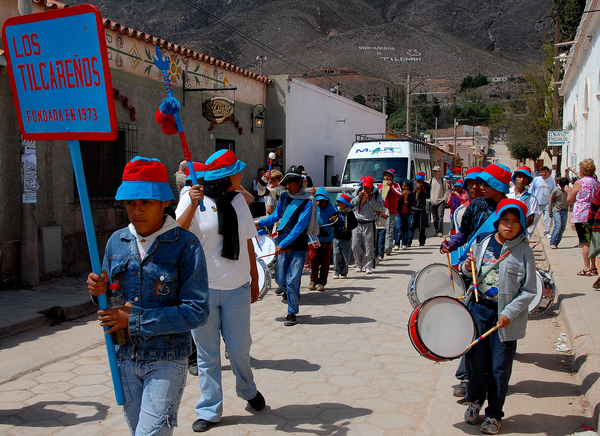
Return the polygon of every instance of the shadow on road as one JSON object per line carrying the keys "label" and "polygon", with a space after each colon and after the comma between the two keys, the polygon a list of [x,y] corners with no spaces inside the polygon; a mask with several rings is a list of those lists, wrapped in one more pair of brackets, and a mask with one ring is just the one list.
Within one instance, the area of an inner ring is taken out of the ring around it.
{"label": "shadow on road", "polygon": [[[25,427],[65,427],[75,426],[84,423],[104,420],[108,415],[108,406],[95,402],[59,401],[43,401],[18,409],[2,409],[2,420],[3,424]],[[58,409],[64,409],[71,406],[77,406],[78,413],[66,412]]]}
{"label": "shadow on road", "polygon": [[[259,360],[251,357],[251,367],[255,369],[265,369],[292,372],[311,372],[318,371],[321,367],[320,365],[311,363],[302,359],[292,359],[270,360]],[[222,366],[223,371],[231,370],[231,365]]]}
{"label": "shadow on road", "polygon": [[[297,320],[299,324],[316,325],[337,324],[341,325],[345,325],[361,323],[374,323],[377,321],[371,318],[356,316],[349,316],[345,317],[339,316],[322,316],[302,315],[298,315]],[[282,322],[286,319],[283,317],[275,319],[278,321]]]}

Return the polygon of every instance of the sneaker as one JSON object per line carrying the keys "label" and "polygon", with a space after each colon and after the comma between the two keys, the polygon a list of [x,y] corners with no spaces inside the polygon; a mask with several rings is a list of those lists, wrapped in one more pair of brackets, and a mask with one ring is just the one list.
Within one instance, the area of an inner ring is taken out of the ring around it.
{"label": "sneaker", "polygon": [[348,277],[346,275],[342,275],[338,278],[342,279],[346,279]]}
{"label": "sneaker", "polygon": [[287,304],[287,295],[286,293],[282,293],[282,302]]}
{"label": "sneaker", "polygon": [[278,288],[273,292],[278,295],[283,293],[283,290],[280,288]]}
{"label": "sneaker", "polygon": [[371,268],[367,267],[365,270],[366,274],[372,274],[373,272]]}
{"label": "sneaker", "polygon": [[444,233],[438,232],[437,235],[438,237],[443,238],[444,235],[442,234]]}
{"label": "sneaker", "polygon": [[363,268],[362,267],[358,267],[357,265],[356,270],[356,272],[361,273],[359,272],[363,272]]}
{"label": "sneaker", "polygon": [[379,262],[383,261],[384,259],[384,257],[382,256],[379,257]]}
{"label": "sneaker", "polygon": [[466,396],[468,385],[468,380],[465,379],[460,382],[459,386],[455,387],[453,391],[453,396],[461,398]]}
{"label": "sneaker", "polygon": [[546,237],[544,238],[551,239],[551,234],[547,233],[544,235]]}
{"label": "sneaker", "polygon": [[408,247],[406,245],[402,245],[401,248],[403,250],[407,250]]}
{"label": "sneaker", "polygon": [[393,248],[394,251],[398,251],[399,250],[399,246],[397,245],[396,244]]}
{"label": "sneaker", "polygon": [[474,425],[479,421],[480,415],[481,406],[476,402],[471,402],[473,403],[468,403],[468,406],[466,411],[464,415],[464,421],[469,424]]}
{"label": "sneaker", "polygon": [[335,279],[339,279],[340,277],[340,275],[338,274],[334,274],[333,277]]}
{"label": "sneaker", "polygon": [[419,243],[419,246],[425,246],[425,243]]}
{"label": "sneaker", "polygon": [[190,375],[194,376],[198,376],[198,367],[197,362],[193,362],[195,363],[190,364],[188,368],[188,371]]}
{"label": "sneaker", "polygon": [[482,433],[495,435],[498,434],[501,427],[501,422],[498,420],[494,418],[490,418],[486,417],[484,421],[480,426],[480,430]]}
{"label": "sneaker", "polygon": [[553,249],[557,249],[558,248],[557,245],[552,244],[549,246]]}
{"label": "sneaker", "polygon": [[320,284],[316,285],[316,290],[321,292],[325,291],[325,289],[324,285]]}
{"label": "sneaker", "polygon": [[212,422],[202,419],[198,419],[192,424],[192,428],[194,432],[203,432],[207,431],[210,427],[217,423],[213,422]]}
{"label": "sneaker", "polygon": [[316,288],[315,283],[314,281],[310,281],[308,285],[308,289],[311,290],[315,290]]}
{"label": "sneaker", "polygon": [[[391,254],[391,250],[389,249],[385,249],[385,254],[388,256],[392,255]],[[397,252],[397,247],[396,250]]]}
{"label": "sneaker", "polygon": [[293,326],[297,324],[296,315],[292,314],[288,314],[284,322],[284,326]]}
{"label": "sneaker", "polygon": [[248,405],[252,408],[257,411],[260,411],[264,409],[266,404],[263,396],[258,390],[255,396],[255,397],[247,401]]}

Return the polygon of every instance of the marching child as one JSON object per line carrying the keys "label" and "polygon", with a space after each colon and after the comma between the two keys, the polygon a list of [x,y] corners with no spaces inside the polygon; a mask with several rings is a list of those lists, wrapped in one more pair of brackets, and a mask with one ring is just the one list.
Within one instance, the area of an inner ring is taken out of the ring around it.
{"label": "marching child", "polygon": [[333,230],[331,224],[330,218],[336,214],[336,209],[330,202],[329,196],[324,187],[322,185],[316,192],[314,197],[317,204],[317,215],[319,227],[319,232],[318,236],[319,246],[309,251],[309,258],[311,269],[310,282],[308,286],[309,289],[315,289],[318,291],[324,291],[327,281],[331,261],[333,245]]}
{"label": "marching child", "polygon": [[[462,267],[463,273],[471,276],[472,262],[475,262],[478,285],[478,299],[471,297],[467,307],[473,316],[479,336],[483,334],[494,327],[499,326],[497,330],[470,349],[465,356],[467,375],[469,381],[466,397],[468,408],[464,415],[465,422],[475,425],[479,420],[480,411],[487,395],[488,406],[485,410],[485,419],[479,429],[485,434],[498,434],[503,416],[503,407],[506,397],[518,340],[525,337],[529,305],[536,295],[536,273],[534,256],[525,236],[527,207],[522,201],[511,199],[504,199],[498,204],[494,220],[495,232],[479,234],[473,248],[473,255],[469,255]],[[485,373],[489,374],[489,383],[486,390],[483,383],[483,377]]]}
{"label": "marching child", "polygon": [[120,307],[98,311],[100,324],[110,328],[106,334],[122,331],[124,338],[121,345],[116,346],[117,360],[125,395],[124,414],[132,435],[172,435],[177,422],[177,414],[186,382],[187,360],[192,350],[190,330],[205,323],[208,315],[208,287],[206,263],[203,250],[195,236],[182,228],[169,216],[163,214],[174,194],[169,185],[166,167],[157,159],[136,157],[125,166],[123,181],[116,194],[116,200],[124,200],[127,214],[131,224],[113,234],[106,246],[101,276],[90,272],[87,283],[90,294],[97,296],[104,294],[109,286],[108,301],[120,293],[125,304]]}
{"label": "marching child", "polygon": [[412,191],[412,181],[406,179],[402,181],[402,195],[398,201],[397,206],[397,213],[398,215],[395,228],[396,232],[395,239],[395,247],[401,246],[402,250],[406,250],[409,241],[408,236],[413,214],[413,208],[418,203]]}
{"label": "marching child", "polygon": [[349,195],[342,193],[337,200],[338,210],[336,214],[333,218],[333,243],[334,279],[345,278],[347,277],[350,258],[352,250],[351,242],[352,236],[352,232],[358,225],[356,218],[352,209],[351,198]]}

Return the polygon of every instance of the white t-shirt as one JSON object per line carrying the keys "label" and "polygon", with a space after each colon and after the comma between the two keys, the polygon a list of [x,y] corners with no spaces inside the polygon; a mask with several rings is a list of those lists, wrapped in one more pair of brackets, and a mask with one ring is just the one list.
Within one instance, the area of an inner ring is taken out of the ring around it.
{"label": "white t-shirt", "polygon": [[[205,253],[210,288],[220,290],[236,289],[251,281],[250,272],[250,261],[247,246],[247,240],[257,236],[257,231],[248,206],[243,196],[239,194],[234,197],[232,204],[237,212],[240,253],[237,261],[227,259],[221,256],[223,238],[218,232],[218,216],[215,202],[211,198],[205,197],[204,202],[207,211],[202,212],[197,208],[189,230],[197,236]],[[175,214],[179,218],[191,203],[190,195],[182,195]]]}
{"label": "white t-shirt", "polygon": [[551,177],[544,179],[541,175],[534,178],[529,191],[537,198],[538,202],[542,209],[550,200],[551,193],[557,185]]}

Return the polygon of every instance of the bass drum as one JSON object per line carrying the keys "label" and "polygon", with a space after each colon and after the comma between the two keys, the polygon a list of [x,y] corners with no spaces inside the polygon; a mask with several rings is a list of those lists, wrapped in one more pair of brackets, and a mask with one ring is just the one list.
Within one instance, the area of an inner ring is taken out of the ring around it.
{"label": "bass drum", "polygon": [[410,304],[415,308],[425,301],[433,297],[442,296],[446,296],[455,298],[464,297],[466,292],[466,286],[459,272],[452,267],[452,278],[454,282],[454,292],[447,264],[433,263],[424,267],[412,276],[409,282],[407,293]]}
{"label": "bass drum", "polygon": [[547,271],[541,269],[537,269],[536,274],[536,296],[529,305],[528,310],[530,315],[538,315],[544,313],[553,304],[555,296],[555,286],[551,274]]}
{"label": "bass drum", "polygon": [[268,267],[263,260],[257,257],[256,260],[258,273],[259,291],[259,300],[261,300],[271,287],[271,283],[272,277]]}
{"label": "bass drum", "polygon": [[439,296],[430,299],[415,308],[410,317],[408,327],[409,337],[415,349],[424,357],[437,362],[456,359],[466,353],[468,347],[476,337],[476,327],[472,315],[464,305],[454,298],[443,296]]}
{"label": "bass drum", "polygon": [[260,234],[252,239],[256,256],[261,258],[266,265],[271,269],[275,268],[277,256],[274,254],[276,249],[276,245],[275,240],[271,237],[265,234]]}

